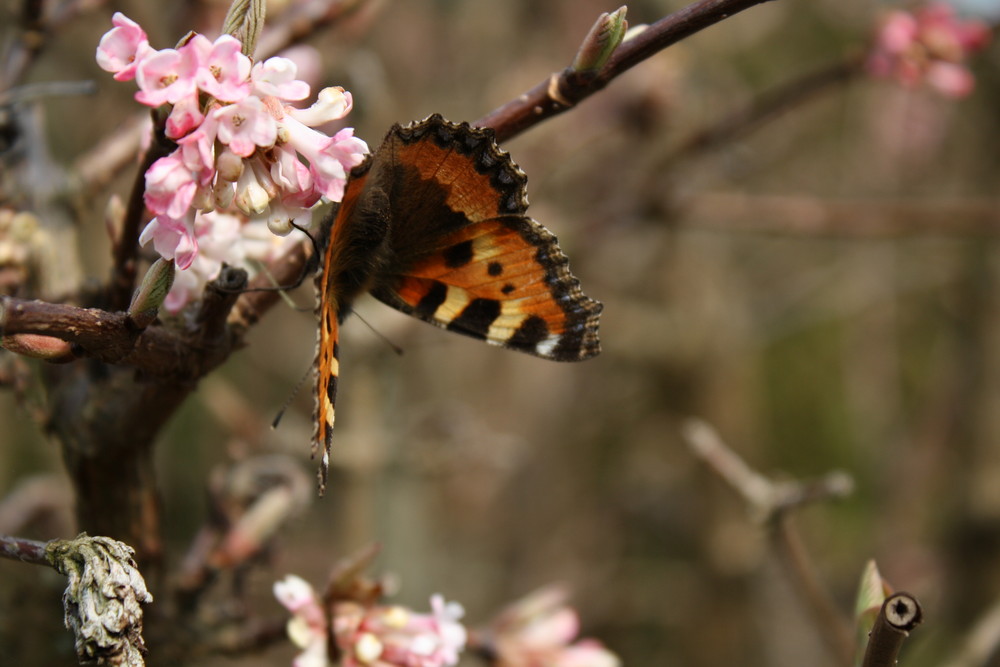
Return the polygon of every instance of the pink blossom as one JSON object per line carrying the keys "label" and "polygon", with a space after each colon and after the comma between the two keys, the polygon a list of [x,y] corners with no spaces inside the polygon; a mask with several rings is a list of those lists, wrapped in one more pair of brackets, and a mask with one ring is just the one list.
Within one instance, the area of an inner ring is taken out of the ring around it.
{"label": "pink blossom", "polygon": [[328,635],[326,615],[315,592],[309,583],[294,575],[288,575],[284,580],[274,583],[274,595],[293,615],[287,626],[289,637],[298,647],[305,650],[293,661],[293,667],[328,667],[327,640]]}
{"label": "pink blossom", "polygon": [[179,156],[185,168],[189,170],[198,185],[205,187],[209,186],[216,175],[215,143],[217,124],[211,119],[206,117],[196,130],[177,140]]}
{"label": "pink blossom", "polygon": [[201,124],[205,117],[201,110],[201,108],[196,90],[194,93],[175,102],[166,122],[165,133],[168,138],[179,139]]}
{"label": "pink blossom", "polygon": [[135,76],[138,59],[150,48],[147,40],[147,36],[140,26],[120,12],[116,12],[112,18],[112,23],[115,27],[104,35],[99,44],[96,54],[97,64],[106,71],[114,73],[114,79],[118,81],[125,81],[132,80]]}
{"label": "pink blossom", "polygon": [[151,220],[146,226],[140,236],[139,243],[145,246],[151,239],[157,253],[166,259],[173,259],[178,269],[185,270],[191,265],[198,253],[198,244],[194,229],[194,220],[195,214],[193,210],[189,210],[183,218],[177,219],[162,215]]}
{"label": "pink blossom", "polygon": [[136,80],[140,90],[135,95],[135,99],[145,105],[155,107],[168,103],[172,104],[195,95],[197,90],[196,76],[198,68],[198,54],[189,44],[177,49],[165,49],[149,53],[140,60],[136,72]]}
{"label": "pink blossom", "polygon": [[356,602],[343,602],[335,605],[333,627],[335,640],[342,653],[342,667],[369,665],[379,667],[441,667],[457,664],[460,652],[464,649],[467,637],[465,628],[458,622],[464,613],[458,603],[446,603],[440,595],[431,598],[432,614],[419,614],[398,606],[378,606],[366,608]]}
{"label": "pink blossom", "polygon": [[[261,262],[270,260],[287,250],[290,244],[299,242],[302,237],[279,238],[268,232],[264,222],[246,222],[239,216],[215,212],[198,212],[194,217],[192,229],[197,252],[186,267],[181,269],[179,261],[173,285],[164,303],[164,307],[170,312],[177,313],[189,303],[200,298],[207,283],[218,277],[223,264],[246,267],[249,259]],[[154,234],[167,234],[153,230],[148,237],[156,240]],[[165,237],[161,241],[169,244],[171,240]]]}
{"label": "pink blossom", "polygon": [[248,78],[251,68],[251,60],[241,52],[241,42],[231,35],[222,35],[213,43],[201,35],[195,35],[189,42],[190,47],[198,52],[199,66],[196,77],[198,88],[219,100],[233,102],[241,100],[249,93],[250,85]]}
{"label": "pink blossom", "polygon": [[353,136],[353,128],[343,128],[331,138],[307,126],[287,115],[281,123],[287,134],[287,143],[307,160],[317,191],[332,201],[338,201],[342,199],[347,176],[347,170],[361,163],[368,150],[367,143]]}
{"label": "pink blossom", "polygon": [[889,11],[882,19],[866,64],[868,69],[874,76],[895,79],[905,86],[914,87],[924,82],[945,95],[955,97],[967,96],[974,87],[974,77],[965,64],[971,54],[985,47],[991,37],[988,27],[979,21],[958,19],[951,5],[939,2],[930,4],[912,13],[900,10]]}
{"label": "pink blossom", "polygon": [[236,264],[253,255],[248,248],[271,252],[284,241],[275,237],[263,244],[256,235],[269,228],[276,235],[287,235],[297,226],[311,223],[313,206],[322,198],[341,200],[349,169],[363,160],[368,148],[348,127],[331,137],[309,127],[345,116],[352,108],[352,96],[341,88],[326,88],[310,108],[298,111],[285,102],[307,98],[311,86],[298,79],[298,67],[290,58],[273,58],[252,67],[236,38],[226,35],[212,42],[195,34],[177,49],[153,50],[139,25],[116,13],[112,29],[103,38],[97,52],[98,62],[120,80],[134,78],[139,89],[136,100],[149,106],[171,105],[164,132],[179,145],[174,153],[156,161],[146,172],[145,204],[156,216],[142,233],[142,243],[152,245],[164,258],[173,259],[179,270],[167,306],[176,311],[200,293],[206,281],[216,277],[223,261]]}
{"label": "pink blossom", "polygon": [[175,219],[180,219],[185,215],[193,200],[198,185],[192,172],[183,162],[180,151],[175,152],[154,162],[145,175],[146,187],[144,198],[148,208],[158,215],[163,215]]}
{"label": "pink blossom", "polygon": [[220,107],[211,114],[218,123],[218,139],[229,147],[234,153],[243,157],[250,157],[258,147],[266,148],[273,145],[277,138],[277,124],[260,98],[253,96],[248,96],[238,102]]}
{"label": "pink blossom", "polygon": [[955,98],[967,97],[975,88],[975,78],[968,68],[954,63],[944,62],[935,62],[928,66],[925,75],[925,79],[930,86],[947,96]]}
{"label": "pink blossom", "polygon": [[308,83],[297,79],[297,65],[291,59],[279,57],[272,57],[262,63],[256,63],[251,72],[251,77],[254,93],[261,96],[272,96],[285,100],[295,101],[304,99],[309,96],[310,88]]}
{"label": "pink blossom", "polygon": [[303,208],[309,208],[319,200],[320,194],[313,186],[313,179],[308,167],[302,163],[295,152],[286,144],[278,144],[272,152],[274,160],[271,165],[270,175],[273,180],[282,191],[282,199],[285,203]]}
{"label": "pink blossom", "polygon": [[496,664],[501,667],[521,667],[531,665],[543,665],[557,667],[619,667],[620,660],[596,640],[586,639],[573,642],[579,631],[579,618],[577,612],[566,604],[567,592],[559,587],[548,587],[531,594],[507,607],[491,624],[492,649],[497,655]]}
{"label": "pink blossom", "polygon": [[278,56],[292,61],[296,65],[297,77],[313,89],[322,78],[323,59],[319,51],[315,46],[303,44],[297,44],[281,51]]}

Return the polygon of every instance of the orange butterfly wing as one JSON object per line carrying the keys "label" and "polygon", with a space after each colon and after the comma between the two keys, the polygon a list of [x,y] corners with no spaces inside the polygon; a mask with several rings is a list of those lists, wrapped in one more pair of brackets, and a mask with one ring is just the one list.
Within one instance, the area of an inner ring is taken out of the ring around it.
{"label": "orange butterfly wing", "polygon": [[390,306],[442,328],[479,338],[489,343],[560,361],[582,360],[599,354],[598,325],[602,305],[584,295],[552,233],[527,216],[526,176],[494,142],[492,131],[451,123],[435,114],[421,122],[391,128],[378,151],[353,170],[342,202],[333,218],[318,284],[320,325],[316,367],[316,428],[313,453],[323,446],[320,480],[321,493],[326,484],[339,374],[338,324],[346,317],[357,295],[366,290]]}

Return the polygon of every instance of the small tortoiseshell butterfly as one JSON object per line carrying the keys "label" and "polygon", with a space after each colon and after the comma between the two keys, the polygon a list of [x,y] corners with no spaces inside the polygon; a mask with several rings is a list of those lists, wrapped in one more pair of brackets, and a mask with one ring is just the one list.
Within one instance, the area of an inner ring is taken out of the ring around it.
{"label": "small tortoiseshell butterfly", "polygon": [[526,176],[495,143],[492,130],[451,123],[437,114],[405,127],[392,126],[379,149],[351,171],[342,202],[334,214],[319,276],[319,335],[317,362],[315,453],[321,444],[324,448],[320,472],[320,491],[326,486],[339,368],[338,326],[350,312],[354,299],[365,291],[398,310],[445,329],[475,337],[495,345],[561,361],[583,360],[599,354],[598,321],[602,305],[584,295],[552,233],[527,216]]}

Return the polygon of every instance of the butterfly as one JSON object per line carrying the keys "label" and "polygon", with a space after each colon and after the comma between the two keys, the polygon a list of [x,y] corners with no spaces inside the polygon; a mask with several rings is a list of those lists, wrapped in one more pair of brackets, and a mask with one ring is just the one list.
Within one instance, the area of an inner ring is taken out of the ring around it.
{"label": "butterfly", "polygon": [[584,360],[599,354],[598,325],[602,304],[584,295],[552,233],[527,215],[526,175],[494,141],[492,130],[452,123],[436,114],[407,126],[393,125],[379,148],[351,171],[342,201],[324,228],[327,236],[321,244],[322,270],[317,279],[319,330],[316,364],[316,427],[312,452],[324,447],[319,472],[321,494],[325,488],[331,448],[339,370],[339,326],[351,311],[354,300],[366,291],[391,307],[442,328],[478,338],[490,344],[560,361]]}

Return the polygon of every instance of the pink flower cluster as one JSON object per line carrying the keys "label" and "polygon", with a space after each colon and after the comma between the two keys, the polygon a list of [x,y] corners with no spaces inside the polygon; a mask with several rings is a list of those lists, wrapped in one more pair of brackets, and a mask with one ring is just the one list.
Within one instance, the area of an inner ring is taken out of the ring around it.
{"label": "pink flower cluster", "polygon": [[[330,137],[314,128],[344,117],[352,109],[352,95],[337,86],[321,90],[314,105],[300,110],[288,103],[308,98],[311,87],[297,78],[297,66],[288,58],[274,57],[256,64],[241,52],[241,42],[227,34],[213,41],[197,33],[176,49],[152,49],[142,28],[119,12],[112,19],[114,27],[102,37],[97,50],[97,63],[119,81],[135,80],[139,88],[135,100],[150,107],[170,106],[164,133],[179,146],[173,153],[156,161],[146,173],[145,205],[157,216],[146,226],[139,240],[143,245],[152,241],[156,251],[180,268],[172,310],[184,304],[207,273],[217,272],[223,260],[233,264],[247,254],[236,242],[245,222],[265,224],[273,233],[283,237],[293,229],[293,221],[304,227],[311,221],[311,208],[321,200],[340,201],[349,169],[363,161],[368,145],[353,135],[353,128],[345,128]],[[183,270],[194,267],[194,274],[182,280]],[[214,242],[214,253],[204,246]]]}
{"label": "pink flower cluster", "polygon": [[458,603],[446,603],[439,594],[431,597],[431,614],[420,614],[398,606],[370,606],[351,601],[335,602],[330,621],[318,597],[309,584],[294,574],[274,584],[275,597],[294,615],[288,625],[289,638],[303,651],[294,660],[293,667],[328,667],[331,658],[327,655],[328,638],[331,631],[340,655],[341,667],[444,667],[457,664],[467,638],[465,628],[458,622],[464,612]]}
{"label": "pink flower cluster", "polygon": [[875,76],[895,79],[905,86],[914,87],[924,82],[945,95],[956,98],[966,96],[974,89],[974,76],[964,63],[972,53],[985,47],[990,39],[990,29],[984,24],[975,20],[961,20],[956,16],[954,8],[948,4],[937,1],[913,12],[898,10],[890,11],[881,21],[872,50],[867,61],[867,68]]}

